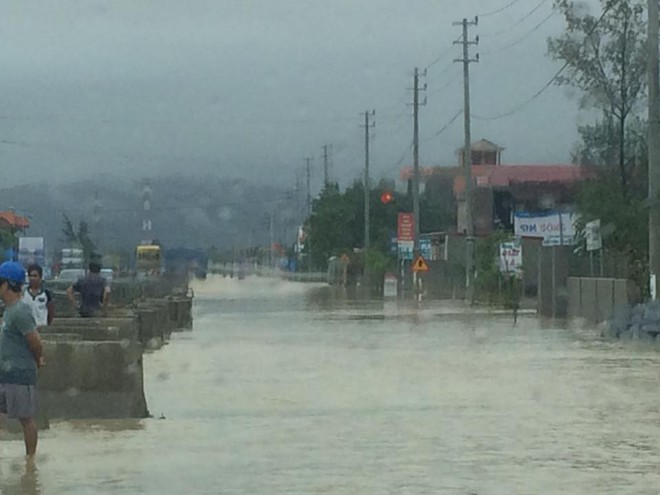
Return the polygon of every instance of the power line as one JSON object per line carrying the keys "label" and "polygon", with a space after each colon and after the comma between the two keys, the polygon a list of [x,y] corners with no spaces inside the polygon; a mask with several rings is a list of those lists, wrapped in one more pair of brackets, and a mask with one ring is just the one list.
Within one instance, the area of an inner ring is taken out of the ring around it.
{"label": "power line", "polygon": [[409,152],[413,147],[414,145],[414,141],[411,141],[411,142],[407,147],[402,154],[400,158],[397,162],[393,167],[394,168],[398,168],[402,164]]}
{"label": "power line", "polygon": [[[550,87],[569,65],[569,61],[566,61],[562,66],[544,86],[529,98],[509,111],[504,113],[493,116],[480,116],[472,114],[471,116],[478,120],[498,120],[513,115],[532,102],[536,99]],[[613,2],[609,4],[608,3],[603,12],[591,29],[586,35],[582,44],[583,46],[600,24],[609,11],[613,6]]]}
{"label": "power line", "polygon": [[554,17],[557,12],[558,11],[552,10],[544,19],[528,32],[524,35],[520,37],[512,42],[504,46],[487,51],[482,54],[487,55],[493,53],[497,53],[514,47],[522,42],[528,38],[539,29],[553,17]]}
{"label": "power line", "polygon": [[461,73],[457,73],[457,74],[443,85],[433,91],[429,91],[429,94],[435,94],[440,92],[446,89],[450,86],[455,83],[460,79],[462,74]]}
{"label": "power line", "polygon": [[444,51],[437,57],[431,62],[427,65],[426,65],[424,70],[428,70],[439,62],[451,52],[451,47]]}
{"label": "power line", "polygon": [[426,139],[425,138],[425,142],[429,141],[440,135],[446,131],[458,118],[460,116],[463,114],[463,110],[458,110],[455,114],[442,128]]}
{"label": "power line", "polygon": [[290,125],[305,125],[321,123],[339,123],[350,122],[354,120],[348,117],[341,117],[314,119],[283,119],[269,120],[219,119],[197,120],[170,120],[148,119],[143,120],[133,119],[119,119],[100,117],[81,117],[62,115],[44,115],[40,116],[30,115],[20,115],[0,114],[0,121],[25,122],[37,122],[44,123],[48,122],[59,123],[66,122],[70,123],[120,125],[134,124],[135,125],[174,125],[179,126],[183,124],[198,125],[223,125],[234,126],[238,123],[243,124]]}
{"label": "power line", "polygon": [[530,17],[542,7],[548,0],[541,0],[534,8],[522,17],[506,28],[492,33],[487,33],[482,36],[489,37],[496,37],[501,35],[510,33],[512,28],[517,26],[522,23]]}
{"label": "power line", "polygon": [[[455,40],[453,40],[450,46],[439,55],[430,63],[427,65],[425,67],[422,71],[426,71],[442,60],[444,58],[452,52],[453,45]],[[458,37],[457,40],[459,39]]]}
{"label": "power line", "polygon": [[504,11],[518,3],[521,0],[512,0],[511,2],[496,10],[490,12],[479,14],[478,13],[478,17],[487,17],[495,15],[500,13]]}

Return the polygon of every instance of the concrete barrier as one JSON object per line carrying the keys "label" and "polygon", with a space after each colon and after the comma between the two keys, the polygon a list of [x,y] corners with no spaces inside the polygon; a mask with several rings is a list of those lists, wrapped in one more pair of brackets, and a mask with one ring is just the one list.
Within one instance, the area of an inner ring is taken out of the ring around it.
{"label": "concrete barrier", "polygon": [[144,347],[144,348],[152,350],[161,348],[164,344],[165,340],[162,328],[159,326],[157,312],[155,309],[147,308],[139,308],[137,312],[139,324],[139,339]]}
{"label": "concrete barrier", "polygon": [[38,385],[40,406],[51,419],[60,418],[139,418],[148,416],[148,412],[143,387],[142,346],[137,342],[124,341],[118,342],[98,342],[80,341],[58,342],[44,341],[44,355],[47,365],[40,370]]}
{"label": "concrete barrier", "polygon": [[614,279],[606,278],[598,278],[596,281],[596,295],[597,317],[596,321],[604,321],[612,318],[614,310]]}
{"label": "concrete barrier", "polygon": [[598,321],[598,317],[596,299],[597,301],[596,290],[596,280],[592,278],[581,278],[581,295],[580,299],[581,305],[579,311],[583,318],[594,322]]}
{"label": "concrete barrier", "polygon": [[576,318],[581,317],[580,311],[581,307],[581,279],[574,277],[570,277],[567,279],[568,301],[569,299],[568,314],[568,318]]}
{"label": "concrete barrier", "polygon": [[630,299],[629,294],[629,282],[623,279],[601,278],[575,278],[571,277],[568,281],[569,299],[569,315],[574,318],[583,318],[593,323],[597,323],[612,319],[618,310],[629,306]]}
{"label": "concrete barrier", "polygon": [[52,325],[40,329],[40,333],[42,337],[48,339],[51,334],[64,334],[79,335],[82,340],[91,341],[117,341],[126,339],[131,340],[139,340],[139,331],[137,318],[110,318],[106,319],[102,318],[81,318],[59,319],[54,320]]}
{"label": "concrete barrier", "polygon": [[39,329],[44,345],[45,367],[40,370],[38,383],[41,423],[48,423],[46,418],[61,419],[106,418],[140,418],[149,416],[143,386],[143,369],[142,358],[144,349],[152,350],[161,347],[167,340],[171,332],[192,326],[192,299],[183,295],[164,299],[152,299],[121,308],[113,308],[109,318],[56,318],[53,325]]}

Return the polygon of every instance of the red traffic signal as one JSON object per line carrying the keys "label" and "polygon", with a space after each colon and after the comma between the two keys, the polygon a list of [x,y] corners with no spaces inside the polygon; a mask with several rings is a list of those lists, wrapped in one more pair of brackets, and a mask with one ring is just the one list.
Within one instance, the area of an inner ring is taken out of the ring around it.
{"label": "red traffic signal", "polygon": [[393,201],[394,197],[391,191],[384,191],[381,195],[380,199],[382,204],[386,205]]}

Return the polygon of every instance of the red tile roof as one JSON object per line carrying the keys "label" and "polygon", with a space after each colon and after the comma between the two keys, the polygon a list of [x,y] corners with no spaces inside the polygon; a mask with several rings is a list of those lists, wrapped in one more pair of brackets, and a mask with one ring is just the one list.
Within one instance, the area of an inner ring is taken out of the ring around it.
{"label": "red tile roof", "polygon": [[[528,183],[576,183],[594,177],[594,170],[574,165],[473,165],[472,172],[477,187],[507,187],[515,184]],[[454,180],[454,193],[462,193],[465,188],[465,181],[463,176],[457,176]]]}
{"label": "red tile roof", "polygon": [[17,229],[21,229],[28,228],[30,224],[28,218],[14,214],[16,213],[9,211],[7,212],[0,212],[0,226],[7,226],[11,228]]}

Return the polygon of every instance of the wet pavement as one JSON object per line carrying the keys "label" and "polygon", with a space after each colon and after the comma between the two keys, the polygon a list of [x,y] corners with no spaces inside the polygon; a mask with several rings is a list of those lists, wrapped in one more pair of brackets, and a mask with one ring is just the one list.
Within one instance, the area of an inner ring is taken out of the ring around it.
{"label": "wet pavement", "polygon": [[287,282],[214,278],[196,287],[194,331],[174,334],[168,347],[144,357],[147,399],[153,418],[139,421],[57,422],[42,437],[36,466],[26,468],[20,440],[0,441],[0,494],[173,493],[226,494],[656,494],[660,492],[660,355],[657,350],[626,343],[601,341],[595,334],[553,327],[523,315],[514,327],[510,314],[471,313],[452,303],[427,306],[421,312],[391,303],[347,302],[327,289]]}

